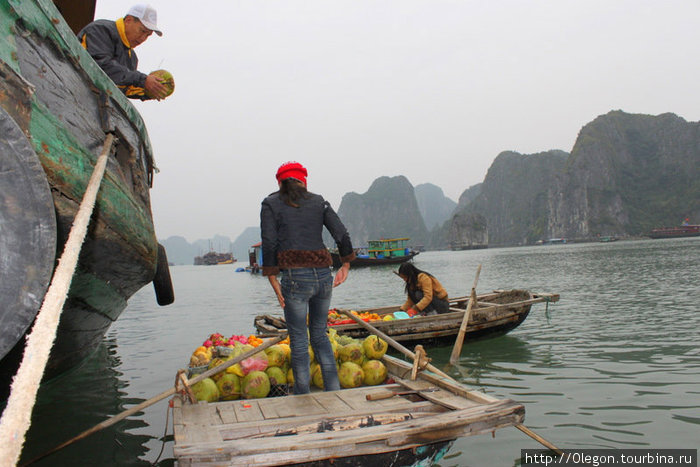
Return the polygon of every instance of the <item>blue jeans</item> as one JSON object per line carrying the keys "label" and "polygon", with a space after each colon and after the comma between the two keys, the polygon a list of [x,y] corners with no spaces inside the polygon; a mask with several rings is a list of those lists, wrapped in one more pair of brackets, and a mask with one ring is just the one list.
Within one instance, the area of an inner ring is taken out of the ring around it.
{"label": "blue jeans", "polygon": [[[310,358],[308,350],[309,340],[317,361],[320,365],[324,384],[324,390],[328,391],[340,389],[335,360],[330,342],[326,333],[328,312],[331,300],[333,279],[329,268],[292,268],[281,271],[281,286],[285,304],[284,313],[290,339],[291,357],[291,365],[294,377],[294,394],[302,394],[310,392]],[[308,337],[307,334],[307,313],[308,317]]]}

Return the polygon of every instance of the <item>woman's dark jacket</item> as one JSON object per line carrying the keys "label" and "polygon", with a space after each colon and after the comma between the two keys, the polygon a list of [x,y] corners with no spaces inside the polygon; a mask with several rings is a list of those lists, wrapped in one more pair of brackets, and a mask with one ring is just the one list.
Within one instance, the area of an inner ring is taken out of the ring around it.
{"label": "woman's dark jacket", "polygon": [[278,191],[263,199],[261,211],[261,223],[263,275],[277,275],[281,269],[311,267],[328,267],[332,265],[332,258],[322,239],[323,226],[326,227],[337,244],[341,261],[348,262],[355,258],[349,234],[330,204],[319,195],[307,192],[306,197],[298,200],[299,207],[292,207],[282,201]]}

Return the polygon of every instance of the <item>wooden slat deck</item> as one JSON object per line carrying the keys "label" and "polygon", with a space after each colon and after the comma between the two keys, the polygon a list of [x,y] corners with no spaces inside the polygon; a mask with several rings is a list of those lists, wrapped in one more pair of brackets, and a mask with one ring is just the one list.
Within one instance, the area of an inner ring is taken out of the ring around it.
{"label": "wooden slat deck", "polygon": [[[485,432],[523,422],[524,408],[512,401],[482,397],[464,387],[438,377],[409,381],[401,378],[410,367],[401,361],[401,376],[395,371],[396,384],[261,399],[191,404],[176,397],[174,403],[175,456],[179,465],[285,465],[339,457],[375,455]],[[435,391],[368,401],[366,395],[375,392],[417,390],[438,387]]]}

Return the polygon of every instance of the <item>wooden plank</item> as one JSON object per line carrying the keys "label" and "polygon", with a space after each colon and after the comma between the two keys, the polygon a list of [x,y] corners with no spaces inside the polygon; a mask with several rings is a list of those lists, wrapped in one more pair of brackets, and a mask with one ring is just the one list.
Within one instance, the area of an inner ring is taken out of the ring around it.
{"label": "wooden plank", "polygon": [[[341,446],[351,443],[357,444],[376,441],[380,439],[387,440],[392,438],[443,429],[447,427],[465,426],[481,420],[488,427],[490,419],[494,427],[508,424],[501,423],[501,419],[515,413],[511,423],[519,423],[524,415],[524,407],[509,400],[505,400],[497,403],[451,412],[447,412],[430,417],[399,422],[388,425],[371,426],[344,432],[326,432],[303,435],[256,439],[254,443],[247,440],[230,441],[221,443],[203,443],[193,448],[196,452],[205,449],[216,449],[220,452],[226,452],[237,455],[250,455],[258,453],[281,452],[289,450],[323,448]],[[186,455],[190,449],[186,446],[182,446],[179,452]]]}
{"label": "wooden plank", "polygon": [[221,420],[222,424],[229,424],[238,422],[238,420],[232,404],[221,403],[217,405],[216,409],[218,413]]}
{"label": "wooden plank", "polygon": [[291,417],[309,415],[325,414],[326,410],[324,407],[314,400],[312,394],[305,394],[301,395],[292,395],[283,398],[284,404],[277,407],[277,417]]}
{"label": "wooden plank", "polygon": [[341,414],[349,411],[353,408],[341,399],[336,391],[323,391],[325,392],[313,394],[314,400],[330,414]]}
{"label": "wooden plank", "polygon": [[186,425],[207,425],[211,424],[211,418],[209,408],[211,404],[204,402],[200,402],[196,404],[185,404],[182,409],[183,417]]}
{"label": "wooden plank", "polygon": [[257,402],[250,400],[244,400],[242,401],[236,401],[232,406],[234,412],[237,420],[240,422],[251,421],[260,421],[264,419]]}
{"label": "wooden plank", "polygon": [[[266,420],[275,419],[299,415],[300,413],[300,407],[309,404],[315,408],[316,406],[315,401],[310,402],[300,402],[300,397],[294,398],[289,396],[287,397],[280,397],[265,399],[259,399],[258,403],[262,413]],[[307,413],[312,414],[322,414],[326,412],[325,410],[316,410],[312,409]],[[290,407],[290,402],[292,403],[292,407]]]}
{"label": "wooden plank", "polygon": [[[218,428],[224,440],[230,440],[248,438],[267,432],[273,432],[279,430],[287,430],[293,427],[330,417],[320,417],[316,415],[309,416],[274,419],[257,422],[246,422],[233,424],[223,425]],[[427,401],[413,402],[407,401],[400,397],[406,403],[402,406],[399,406],[385,410],[384,413],[392,413],[409,411],[412,413],[419,413],[434,412],[436,406],[431,402]],[[361,416],[377,414],[376,407],[369,405],[362,410],[351,410],[336,414],[338,417],[347,416]]]}
{"label": "wooden plank", "polygon": [[184,426],[181,433],[184,437],[184,441],[180,444],[184,446],[191,445],[204,444],[215,445],[219,445],[224,442],[217,429],[213,429],[209,426],[196,425],[192,424],[189,424]]}

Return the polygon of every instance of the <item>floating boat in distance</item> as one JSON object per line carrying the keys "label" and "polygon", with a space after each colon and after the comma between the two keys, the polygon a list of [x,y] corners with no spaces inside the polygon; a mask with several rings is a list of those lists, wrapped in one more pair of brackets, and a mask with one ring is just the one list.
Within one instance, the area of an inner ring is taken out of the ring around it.
{"label": "floating boat in distance", "polygon": [[660,228],[652,229],[648,236],[653,239],[674,238],[700,236],[700,225],[693,225],[689,224],[687,219],[680,227]]}
{"label": "floating boat in distance", "polygon": [[233,264],[236,260],[231,253],[219,253],[211,251],[201,256],[194,257],[194,265],[214,265]]}
{"label": "floating boat in distance", "polygon": [[416,379],[410,380],[413,365],[384,354],[382,359],[394,383],[330,391],[313,391],[308,394],[194,404],[180,394],[173,398],[174,442],[173,452],[178,465],[261,466],[293,465],[298,466],[318,466],[322,465],[355,466],[371,465],[384,466],[432,465],[440,460],[458,437],[492,433],[497,429],[522,424],[526,410],[522,405],[508,399],[501,400],[476,391],[454,381],[427,371],[419,371]]}
{"label": "floating boat in distance", "polygon": [[[360,267],[399,264],[408,261],[420,253],[416,250],[411,249],[408,245],[409,237],[400,238],[369,240],[367,248],[360,248],[356,249],[356,258],[350,264],[352,268]],[[335,250],[330,250],[334,268],[339,268],[342,264],[339,253]]]}
{"label": "floating boat in distance", "polygon": [[110,133],[116,138],[111,150],[88,232],[63,310],[44,377],[50,378],[76,365],[93,352],[109,327],[121,314],[131,296],[149,282],[154,282],[158,304],[165,305],[174,300],[165,249],[157,243],[151,211],[150,193],[155,167],[153,152],[143,120],[135,108],[80,45],[75,32],[94,18],[94,3],[63,0],[7,0],[0,3],[0,76],[0,226],[0,376],[0,385],[4,388],[15,373],[24,349],[24,339],[41,305],[56,265],[57,254],[61,254],[99,154]]}
{"label": "floating boat in distance", "polygon": [[258,242],[250,247],[248,252],[249,260],[249,265],[245,269],[246,271],[257,274],[262,272],[261,264],[262,266],[262,242]]}
{"label": "floating boat in distance", "polygon": [[[505,334],[520,325],[527,317],[533,304],[543,302],[555,302],[559,300],[559,294],[533,294],[526,290],[503,290],[477,296],[477,301],[473,305],[465,333],[465,341],[497,336]],[[383,320],[385,316],[400,311],[400,305],[377,308],[357,309],[357,313],[376,313],[380,320],[370,321],[373,326],[395,340],[409,347],[417,344],[428,345],[448,344],[454,342],[463,320],[469,297],[458,297],[450,300],[450,312],[428,316],[418,316],[408,319]],[[284,317],[265,314],[254,317],[254,325],[258,334],[265,336],[274,336],[286,332],[286,324]],[[354,323],[331,325],[340,334],[356,338],[365,338],[369,332],[363,327]]]}

